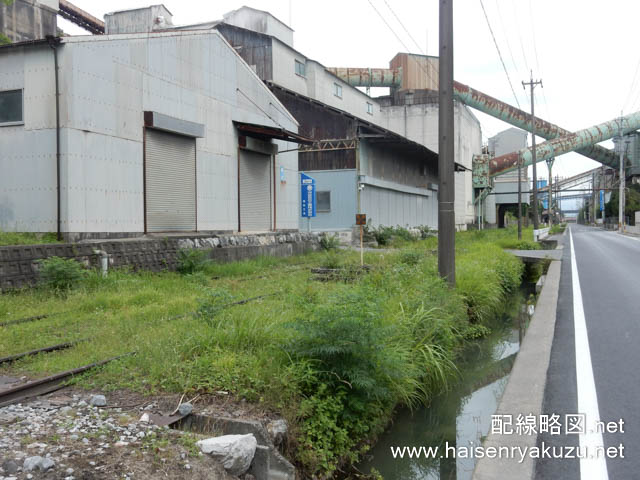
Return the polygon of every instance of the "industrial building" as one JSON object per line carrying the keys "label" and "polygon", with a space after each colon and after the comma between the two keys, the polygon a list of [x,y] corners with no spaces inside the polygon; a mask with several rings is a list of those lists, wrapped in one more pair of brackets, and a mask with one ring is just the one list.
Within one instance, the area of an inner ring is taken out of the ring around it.
{"label": "industrial building", "polygon": [[[514,170],[494,177],[492,191],[485,201],[485,222],[489,224],[496,224],[500,227],[504,226],[504,220],[506,212],[518,204],[518,171]],[[517,128],[509,128],[488,139],[489,157],[497,157],[508,153],[515,152],[527,147],[528,132]],[[521,172],[521,204],[530,205],[530,181],[528,175],[528,168],[523,168]]]}
{"label": "industrial building", "polygon": [[[60,232],[68,239],[136,236],[153,232],[211,232],[297,230],[299,211],[296,147],[309,141],[297,134],[298,122],[218,31],[152,31],[152,25],[139,25],[122,34],[53,38],[14,43],[0,48],[0,230],[35,232]],[[130,23],[150,21],[163,27],[170,22],[170,12],[147,18],[137,10],[119,16]]]}
{"label": "industrial building", "polygon": [[[66,1],[59,0],[59,14],[74,19],[97,35],[11,45],[0,50],[0,66],[9,73],[0,80],[0,94],[25,104],[19,121],[0,124],[0,145],[15,135],[19,138],[0,159],[0,168],[12,171],[0,180],[0,229],[61,232],[68,238],[134,236],[152,232],[181,231],[218,232],[306,229],[323,230],[351,230],[356,212],[366,213],[372,225],[437,226],[437,157],[438,107],[432,91],[437,88],[437,58],[399,53],[387,69],[368,69],[370,79],[380,74],[391,95],[372,99],[359,85],[297,51],[293,45],[293,30],[270,13],[246,7],[225,14],[222,20],[187,26],[174,26],[171,12],[163,4],[106,14],[104,23]],[[471,157],[481,150],[480,124],[467,107],[456,102],[456,224],[461,230],[474,220]],[[299,170],[315,177],[317,184],[317,216],[308,223],[300,218]],[[31,163],[16,164],[19,157],[42,159],[35,176],[26,181],[24,171]],[[55,107],[54,56],[58,55],[59,108]],[[37,137],[39,152],[26,147]]]}
{"label": "industrial building", "polygon": [[[406,53],[399,53],[390,61],[388,69],[361,68],[332,68],[328,70],[353,87],[389,87],[390,95],[378,97],[374,100],[380,109],[380,115],[376,120],[379,125],[437,152],[438,148],[438,77],[439,61],[438,57]],[[454,159],[456,164],[455,183],[455,223],[458,230],[466,229],[467,225],[474,222],[474,202],[472,180],[472,160],[474,154],[480,154],[482,150],[482,137],[480,123],[470,109],[459,101],[454,101]]]}
{"label": "industrial building", "polygon": [[[399,106],[387,97],[374,99],[356,87],[385,86],[392,87],[392,92],[407,93],[418,84],[425,88],[437,88],[437,83],[425,81],[431,77],[422,74],[425,67],[408,54],[398,54],[391,62],[391,69],[366,69],[369,80],[357,85],[341,74],[341,69],[328,68],[298,51],[293,47],[293,30],[269,13],[247,7],[243,7],[225,15],[222,20],[178,28],[215,28],[223,34],[301,123],[300,131],[316,141],[314,148],[299,152],[299,169],[312,175],[318,183],[320,209],[310,223],[301,220],[301,227],[326,230],[352,228],[354,221],[351,205],[356,204],[356,210],[366,214],[373,224],[413,226],[424,224],[437,229],[437,168],[434,154],[437,150],[437,102],[430,101],[428,106]],[[472,155],[481,151],[481,134],[479,122],[464,105],[458,104],[456,108],[457,139],[456,144],[456,222],[460,230],[473,221],[471,166]],[[337,131],[327,130],[322,118],[332,118],[335,112],[348,119],[351,125]],[[326,202],[335,204],[335,198],[347,200],[349,209],[337,211]],[[437,58],[427,56],[430,62],[425,68],[437,77]],[[318,115],[310,119],[306,105],[313,105]],[[335,160],[341,155],[351,155],[351,162]],[[370,82],[373,77],[380,78],[380,83]],[[343,150],[352,150],[352,154],[345,154]],[[315,161],[309,161],[311,152]],[[342,142],[338,148],[336,141]]]}

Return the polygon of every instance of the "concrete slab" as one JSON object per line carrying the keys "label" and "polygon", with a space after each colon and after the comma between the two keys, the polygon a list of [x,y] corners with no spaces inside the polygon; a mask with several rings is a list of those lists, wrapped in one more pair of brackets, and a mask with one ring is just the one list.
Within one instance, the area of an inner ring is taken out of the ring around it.
{"label": "concrete slab", "polygon": [[[542,412],[544,394],[554,334],[561,267],[561,261],[552,261],[547,274],[545,282],[537,303],[537,307],[518,354],[506,388],[495,415],[504,415],[512,418],[514,428],[518,414],[539,416]],[[522,480],[533,479],[535,474],[535,459],[527,457],[523,460],[517,454],[494,458],[483,458],[478,460],[472,478],[476,480],[517,479]],[[506,447],[511,452],[525,452],[525,446],[528,451],[537,446],[537,434],[494,434],[490,433],[482,446],[489,447]]]}
{"label": "concrete slab", "polygon": [[505,249],[505,251],[511,253],[516,256],[522,259],[526,262],[533,262],[543,260],[562,260],[562,252],[559,250],[519,250]]}

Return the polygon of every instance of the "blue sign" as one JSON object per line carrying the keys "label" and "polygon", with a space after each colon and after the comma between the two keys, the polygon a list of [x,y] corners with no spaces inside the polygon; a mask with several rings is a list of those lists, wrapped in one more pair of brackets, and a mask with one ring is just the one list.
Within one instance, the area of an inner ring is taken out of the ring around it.
{"label": "blue sign", "polygon": [[301,217],[316,217],[316,183],[314,179],[303,173],[301,173]]}
{"label": "blue sign", "polygon": [[599,196],[600,210],[603,211],[604,211],[605,206],[604,195],[604,190],[600,190],[599,192]]}

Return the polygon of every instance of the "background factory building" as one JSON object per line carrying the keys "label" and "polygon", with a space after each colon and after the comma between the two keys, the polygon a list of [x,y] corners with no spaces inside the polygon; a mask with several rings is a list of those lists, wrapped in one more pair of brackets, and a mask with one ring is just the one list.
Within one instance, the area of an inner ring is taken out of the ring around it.
{"label": "background factory building", "polygon": [[230,43],[267,84],[300,123],[300,133],[314,140],[314,145],[299,151],[298,168],[317,181],[317,216],[309,221],[301,219],[300,228],[318,230],[349,230],[354,226],[355,212],[365,213],[372,225],[428,226],[437,229],[437,155],[423,144],[408,139],[392,129],[384,128],[386,116],[377,100],[339,78],[318,62],[308,58],[293,48],[293,30],[269,13],[246,7],[225,14],[223,20],[178,28],[214,28],[221,32]]}
{"label": "background factory building", "polygon": [[[518,169],[493,177],[493,186],[492,193],[485,199],[485,221],[489,224],[496,224],[500,227],[505,226],[505,213],[510,210],[515,214],[517,210],[518,198],[517,192],[518,188]],[[490,157],[495,157],[522,149],[527,147],[528,132],[517,128],[509,128],[489,138],[488,147]],[[527,167],[521,170],[521,201],[523,205],[530,205],[530,184]]]}
{"label": "background factory building", "polygon": [[[220,232],[238,231],[292,230],[298,227],[297,149],[297,122],[251,69],[216,31],[175,32],[64,37],[55,45],[43,40],[0,47],[0,99],[3,105],[0,128],[0,230],[54,233],[58,227],[67,238],[138,236],[146,232],[191,231]],[[59,125],[56,129],[56,78],[54,64],[56,54],[59,65]],[[59,155],[59,181],[56,166],[57,151]],[[58,217],[58,182],[60,195]],[[56,149],[56,132],[60,141]]]}
{"label": "background factory building", "polygon": [[356,212],[365,213],[371,225],[427,226],[437,228],[438,157],[434,152],[419,144],[347,113],[281,87],[272,85],[273,91],[294,116],[299,120],[301,130],[307,132],[314,141],[313,145],[302,147],[299,153],[299,169],[316,180],[317,198],[317,217],[301,220],[301,229],[329,230],[349,230],[353,225]]}

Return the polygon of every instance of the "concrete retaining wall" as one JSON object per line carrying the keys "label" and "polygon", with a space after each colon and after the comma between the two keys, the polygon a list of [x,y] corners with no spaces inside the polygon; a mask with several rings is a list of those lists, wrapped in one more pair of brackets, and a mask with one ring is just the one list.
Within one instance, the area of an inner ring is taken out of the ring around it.
{"label": "concrete retaining wall", "polygon": [[99,265],[100,256],[95,250],[106,251],[109,255],[110,268],[128,266],[138,269],[145,269],[154,271],[175,270],[177,253],[181,248],[203,248],[210,249],[210,257],[216,261],[229,262],[252,258],[263,255],[270,256],[289,256],[319,249],[319,233],[272,233],[248,235],[188,236],[159,237],[100,241],[92,241],[84,243],[52,244],[0,247],[0,292],[34,284],[38,278],[39,260],[54,256],[76,259],[89,267]]}

